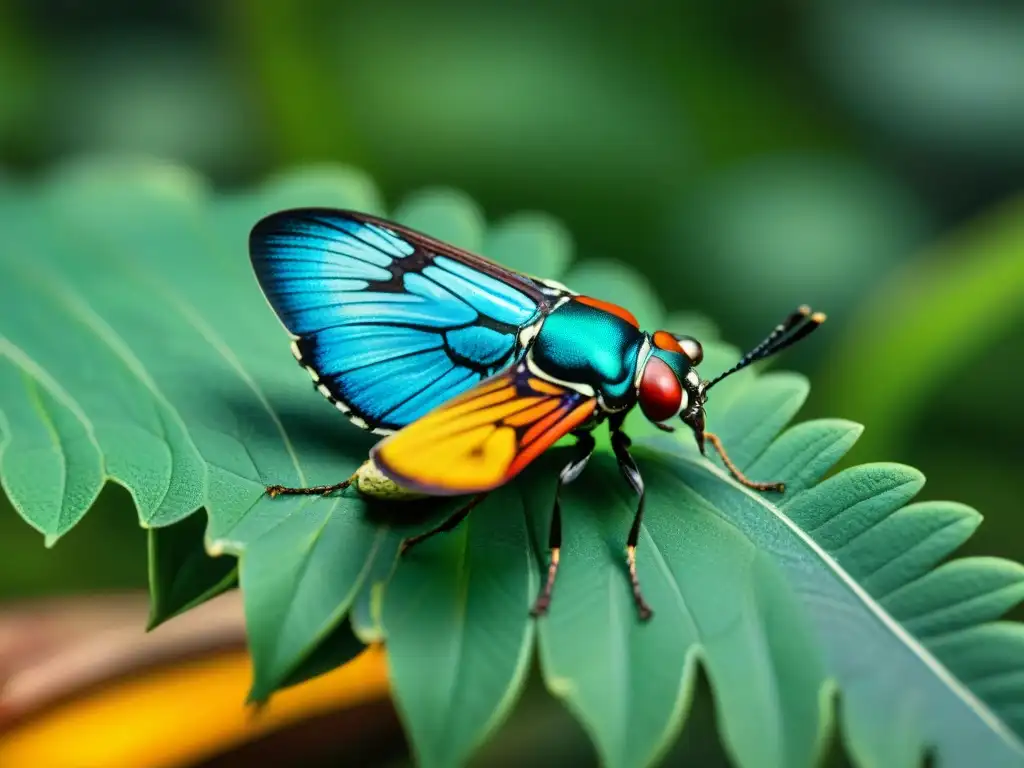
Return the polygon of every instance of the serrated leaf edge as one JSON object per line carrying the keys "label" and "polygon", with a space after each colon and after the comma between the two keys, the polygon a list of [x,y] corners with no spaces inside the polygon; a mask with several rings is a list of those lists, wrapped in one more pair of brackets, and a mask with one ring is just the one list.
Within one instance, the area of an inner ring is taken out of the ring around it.
{"label": "serrated leaf edge", "polygon": [[1006,744],[1024,756],[1024,746],[1013,731],[999,718],[912,635],[885,611],[871,595],[852,578],[827,551],[777,507],[738,483],[723,470],[707,461],[693,459],[682,454],[676,454],[677,458],[714,475],[720,480],[754,500],[782,523],[838,577],[841,582],[866,606],[876,619],[918,657],[922,663],[978,716],[981,721],[1002,738]]}
{"label": "serrated leaf edge", "polygon": [[[107,470],[105,457],[96,437],[94,425],[78,403],[45,369],[40,366],[23,350],[4,337],[0,335],[0,355],[8,360],[41,386],[73,415],[81,424],[100,461],[103,478],[83,515],[91,509],[107,481],[111,479]],[[8,490],[5,473],[0,479],[0,486],[22,519],[46,537],[46,547],[52,547],[57,541],[60,535],[51,534],[38,528],[33,521],[18,504],[16,499]],[[8,448],[11,440],[9,423],[6,418],[0,414],[5,431],[0,437],[0,458]],[[62,462],[66,474],[66,459],[59,434],[55,434],[50,419],[46,418],[46,427],[54,436],[55,443],[61,447]],[[127,488],[137,506],[137,500],[133,489]]]}

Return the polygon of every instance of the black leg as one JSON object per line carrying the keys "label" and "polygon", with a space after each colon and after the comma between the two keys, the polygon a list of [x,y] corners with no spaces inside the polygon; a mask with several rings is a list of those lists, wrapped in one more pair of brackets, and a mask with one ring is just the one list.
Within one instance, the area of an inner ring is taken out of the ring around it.
{"label": "black leg", "polygon": [[544,615],[549,607],[560,561],[561,527],[559,494],[562,487],[573,481],[581,474],[594,450],[595,440],[589,432],[575,433],[577,441],[575,447],[576,453],[573,459],[564,467],[560,473],[553,506],[548,545],[550,552],[546,581],[531,611],[534,616]]}
{"label": "black leg", "polygon": [[355,473],[349,478],[342,482],[330,485],[324,485],[308,487],[288,487],[280,485],[272,485],[266,487],[266,493],[272,498],[282,495],[326,495],[347,488],[355,479]]}
{"label": "black leg", "polygon": [[475,507],[481,503],[486,497],[488,493],[479,493],[468,502],[437,526],[427,531],[403,540],[400,550],[400,555],[406,554],[409,549],[438,534],[451,531],[461,523]]}
{"label": "black leg", "polygon": [[640,620],[645,621],[652,617],[652,612],[643,597],[636,569],[636,548],[644,510],[645,490],[643,481],[635,462],[629,452],[631,442],[628,436],[620,430],[619,425],[612,425],[611,442],[620,470],[625,478],[639,496],[637,510],[628,536],[626,550],[628,571],[634,599]]}

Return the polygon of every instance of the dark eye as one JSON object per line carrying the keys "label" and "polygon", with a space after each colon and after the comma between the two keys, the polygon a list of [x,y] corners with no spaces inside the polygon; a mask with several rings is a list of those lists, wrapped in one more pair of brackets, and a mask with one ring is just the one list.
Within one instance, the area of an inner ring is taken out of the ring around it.
{"label": "dark eye", "polygon": [[679,381],[672,369],[660,358],[652,356],[648,361],[641,379],[638,393],[641,410],[648,419],[655,422],[665,421],[678,413],[682,405],[685,394]]}
{"label": "dark eye", "polygon": [[699,341],[692,337],[688,336],[677,337],[678,343],[683,352],[693,365],[699,365],[703,359],[703,348]]}

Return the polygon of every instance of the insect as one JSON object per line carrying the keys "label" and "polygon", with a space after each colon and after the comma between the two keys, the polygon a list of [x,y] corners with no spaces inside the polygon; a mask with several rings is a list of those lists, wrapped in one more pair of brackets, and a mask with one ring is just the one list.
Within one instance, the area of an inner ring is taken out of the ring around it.
{"label": "insect", "polygon": [[657,428],[672,432],[675,417],[692,430],[702,454],[710,443],[738,483],[760,491],[784,491],[781,483],[751,482],[731,461],[716,434],[706,431],[704,407],[710,390],[726,377],[803,339],[824,321],[824,315],[802,306],[726,372],[707,382],[697,374],[704,353],[697,339],[664,331],[645,332],[628,309],[574,292],[559,283],[522,274],[398,224],[361,213],[326,209],[297,209],[272,214],[256,224],[250,236],[251,263],[267,299],[290,334],[295,356],[311,375],[315,388],[358,426],[386,436],[372,448],[369,459],[351,477],[337,484],[305,488],[268,486],[268,494],[326,494],[354,485],[363,495],[389,498],[472,495],[468,502],[436,528],[404,541],[403,552],[431,536],[455,528],[490,491],[508,482],[559,439],[571,434],[576,442],[558,479],[550,526],[548,574],[531,612],[538,617],[548,610],[560,561],[561,527],[558,491],[581,475],[595,447],[593,429],[606,421],[618,467],[639,498],[624,550],[633,595],[641,620],[651,617],[636,574],[636,548],[644,507],[644,484],[622,424],[636,405]]}

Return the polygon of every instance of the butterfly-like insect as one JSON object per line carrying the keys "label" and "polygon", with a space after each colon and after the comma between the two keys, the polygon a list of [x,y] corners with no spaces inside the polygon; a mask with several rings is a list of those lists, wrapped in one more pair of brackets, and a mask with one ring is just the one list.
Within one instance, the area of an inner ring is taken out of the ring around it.
{"label": "butterfly-like insect", "polygon": [[[317,389],[356,425],[387,437],[373,447],[369,459],[352,477],[334,485],[306,488],[268,487],[268,494],[325,494],[353,485],[367,497],[472,496],[469,502],[435,529],[405,541],[403,551],[437,533],[452,530],[490,491],[510,481],[557,440],[571,434],[577,442],[558,478],[558,490],[580,476],[595,447],[593,428],[607,421],[617,465],[639,498],[626,545],[626,559],[634,597],[641,619],[651,616],[636,574],[636,547],[644,506],[644,483],[630,452],[630,440],[622,428],[625,417],[636,405],[661,430],[674,431],[668,421],[677,417],[692,429],[701,452],[711,444],[737,481],[755,490],[782,492],[782,484],[752,482],[730,461],[719,439],[704,427],[708,391],[722,379],[803,339],[823,322],[825,316],[802,306],[728,371],[707,382],[697,374],[704,350],[696,339],[663,331],[645,332],[628,309],[574,292],[558,283],[520,273],[395,223],[357,212],[323,209],[299,209],[274,213],[257,223],[250,236],[250,255],[260,286],[293,340],[293,353],[310,374]],[[561,525],[557,489],[550,528],[548,576],[532,610],[536,616],[547,611],[558,571]]]}

